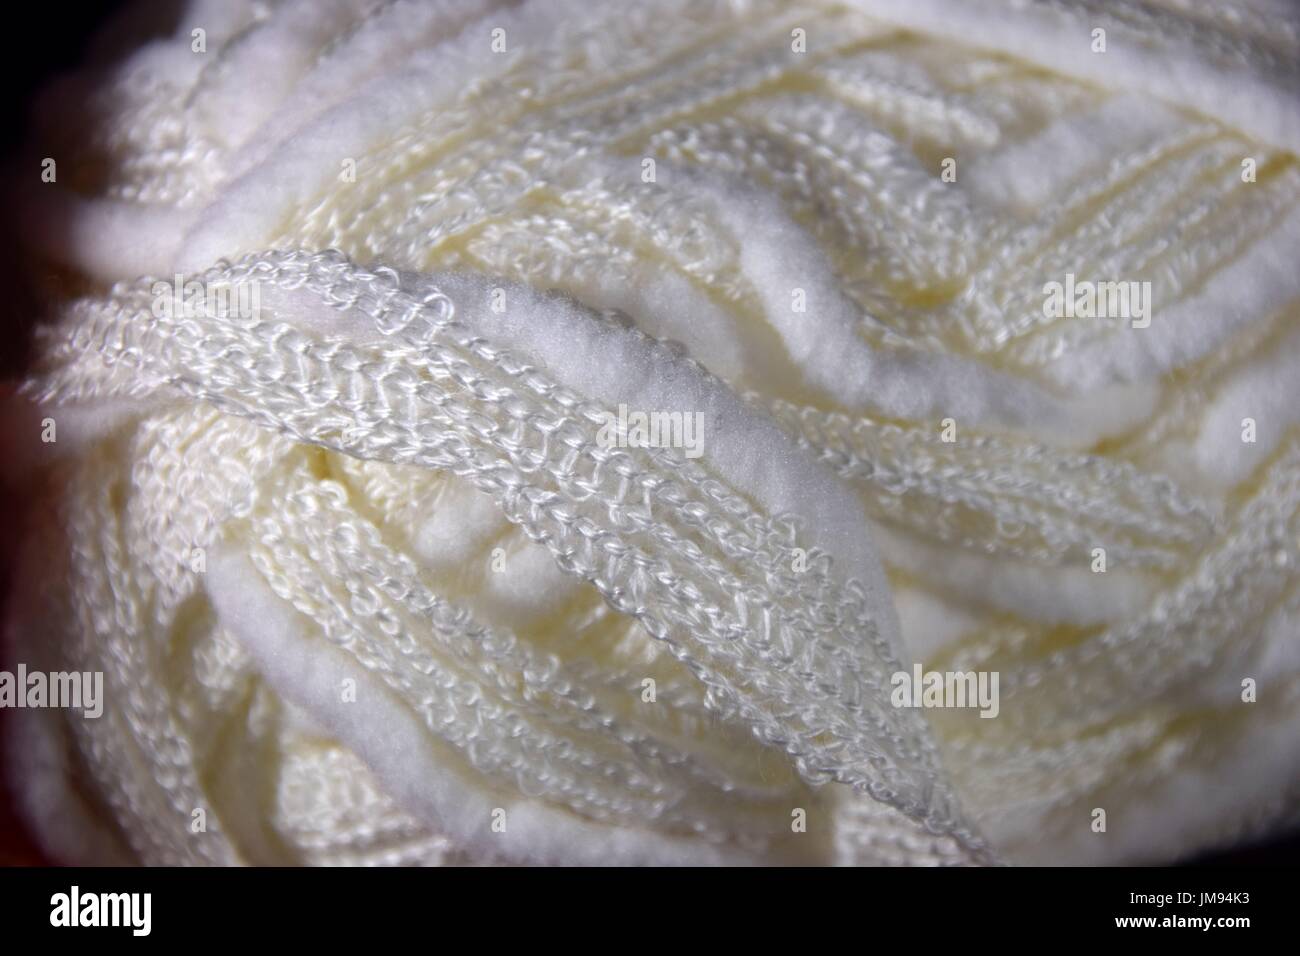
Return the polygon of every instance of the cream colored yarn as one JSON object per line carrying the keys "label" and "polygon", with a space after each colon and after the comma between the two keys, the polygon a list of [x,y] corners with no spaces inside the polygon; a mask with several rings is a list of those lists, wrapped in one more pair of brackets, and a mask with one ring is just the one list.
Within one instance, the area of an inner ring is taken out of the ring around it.
{"label": "cream colored yarn", "polygon": [[[1296,823],[1297,805],[1300,303],[1300,25],[1290,4],[911,0],[849,3],[287,2],[195,4],[119,66],[72,80],[55,94],[90,118],[75,138],[47,129],[39,148],[58,160],[59,181],[32,189],[26,211],[36,245],[85,285],[43,329],[22,409],[55,422],[8,622],[10,654],[34,667],[105,672],[104,717],[49,710],[16,714],[12,770],[35,830],[52,854],[69,860],[162,863],[943,863],[1164,861]],[[999,673],[999,716],[892,706],[890,676],[912,666]],[[1044,284],[1067,275],[1151,283],[1152,322],[1045,315]],[[607,447],[597,435],[617,408],[701,413],[703,449]],[[209,299],[193,314],[160,288],[180,273]]]}

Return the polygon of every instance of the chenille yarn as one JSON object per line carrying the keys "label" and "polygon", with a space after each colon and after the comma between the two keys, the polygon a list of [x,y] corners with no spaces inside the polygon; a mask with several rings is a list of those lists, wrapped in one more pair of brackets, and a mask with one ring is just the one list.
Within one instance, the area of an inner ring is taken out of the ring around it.
{"label": "chenille yarn", "polygon": [[[1136,862],[1166,859],[1294,823],[1297,804],[1297,458],[1298,25],[1290,4],[869,2],[822,4],[667,2],[634,5],[545,2],[195,4],[123,64],[55,92],[88,98],[89,136],[46,131],[61,177],[26,200],[34,240],[87,284],[42,331],[24,401],[59,424],[9,619],[11,652],[48,667],[105,671],[105,717],[24,712],[13,759],[29,816],[51,853],[71,860],[161,863],[782,863]],[[1043,314],[1042,283],[1069,273],[1152,282],[1152,326]],[[937,670],[997,670],[1000,716],[892,707],[889,676],[917,660]],[[600,446],[598,426],[616,406],[703,412],[705,452]],[[158,309],[157,283],[178,273],[207,290],[257,288],[258,311]]]}

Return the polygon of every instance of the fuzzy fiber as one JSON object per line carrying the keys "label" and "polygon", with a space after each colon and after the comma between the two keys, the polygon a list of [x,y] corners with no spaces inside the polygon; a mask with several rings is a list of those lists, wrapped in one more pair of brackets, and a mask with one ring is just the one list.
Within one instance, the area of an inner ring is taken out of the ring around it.
{"label": "fuzzy fiber", "polygon": [[[155,6],[131,11],[111,34],[125,49],[50,89],[35,150],[58,161],[56,182],[28,182],[17,196],[32,254],[59,278],[31,377],[8,407],[15,474],[37,494],[7,618],[7,652],[31,668],[105,672],[104,716],[51,709],[14,711],[9,769],[35,833],[53,857],[83,863],[993,864],[1162,862],[1277,831],[1300,820],[1300,161],[1300,12],[1282,0],[849,0],[845,2],[496,0],[214,0],[187,4],[157,27]],[[999,674],[998,715],[893,706],[890,676],[913,667]],[[1045,313],[1044,288],[1066,278],[1150,283],[1150,319]],[[701,455],[675,447],[611,447],[598,436],[618,408],[701,415]],[[195,312],[163,290],[179,274],[206,293]]]}

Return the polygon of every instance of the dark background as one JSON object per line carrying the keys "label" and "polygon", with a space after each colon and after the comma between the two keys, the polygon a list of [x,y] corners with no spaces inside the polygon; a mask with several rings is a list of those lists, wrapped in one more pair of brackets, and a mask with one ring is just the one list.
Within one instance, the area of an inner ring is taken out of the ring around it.
{"label": "dark background", "polygon": [[[6,56],[0,59],[3,81],[0,85],[0,156],[5,180],[11,187],[24,176],[39,184],[39,164],[26,170],[21,153],[27,138],[36,95],[51,79],[90,60],[110,59],[133,41],[129,35],[103,37],[114,13],[123,6],[120,0],[39,5],[24,10],[28,21],[8,34]],[[12,203],[6,199],[0,206],[0,279],[5,295],[0,297],[0,327],[4,331],[0,353],[0,383],[20,376],[27,358],[28,333],[41,308],[29,274],[31,267],[21,253],[21,237],[12,218]],[[1271,841],[1191,858],[1186,864],[1219,866],[1294,865],[1300,862],[1300,833]],[[0,865],[50,864],[33,842],[15,814],[9,789],[0,785]],[[21,524],[22,507],[12,489],[0,488],[0,611],[7,591],[12,561],[3,541]],[[165,32],[174,5],[157,0],[159,32]],[[11,16],[21,8],[10,6]],[[5,766],[0,749],[0,768]],[[0,722],[6,713],[0,708]]]}

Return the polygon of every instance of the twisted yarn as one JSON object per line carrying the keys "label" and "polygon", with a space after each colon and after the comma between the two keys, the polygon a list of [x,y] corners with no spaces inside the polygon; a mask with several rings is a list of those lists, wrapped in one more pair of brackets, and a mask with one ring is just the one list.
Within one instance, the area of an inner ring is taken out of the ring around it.
{"label": "twisted yarn", "polygon": [[[13,768],[28,817],[51,854],[75,861],[156,863],[941,863],[1162,861],[1297,822],[1300,580],[1300,312],[1300,17],[1289,3],[851,1],[676,0],[629,4],[283,0],[185,5],[173,32],[57,92],[86,102],[89,132],[42,131],[60,177],[25,200],[35,245],[82,283],[43,327],[21,407],[56,422],[9,612],[10,653],[47,670],[104,671],[104,717],[31,709],[14,720]],[[1000,675],[999,716],[894,706],[890,682],[912,666]],[[1050,316],[1043,284],[1069,275],[1150,282],[1150,326],[1119,316]],[[618,408],[700,415],[703,454],[601,440]]]}

